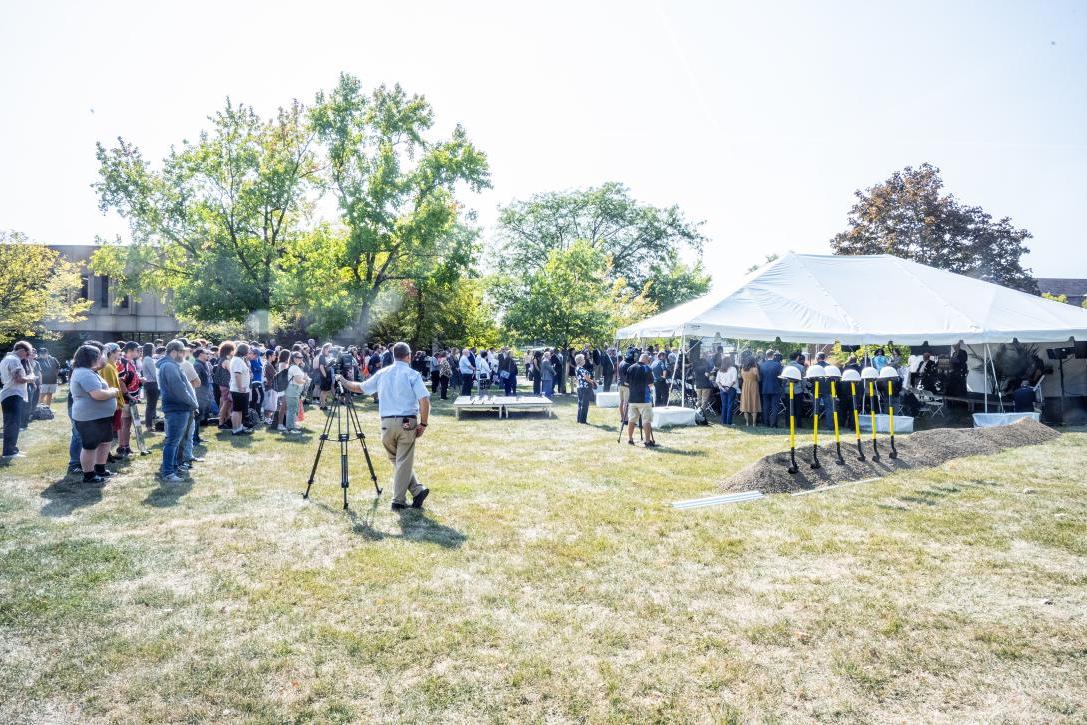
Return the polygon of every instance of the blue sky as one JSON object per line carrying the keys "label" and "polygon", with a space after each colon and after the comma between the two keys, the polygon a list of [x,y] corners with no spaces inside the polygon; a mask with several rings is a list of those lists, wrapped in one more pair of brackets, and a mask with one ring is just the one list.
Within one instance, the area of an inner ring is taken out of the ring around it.
{"label": "blue sky", "polygon": [[490,223],[499,204],[540,191],[576,188],[618,179],[647,203],[680,205],[691,218],[705,220],[706,262],[718,281],[735,275],[770,252],[827,252],[827,240],[844,226],[854,190],[881,181],[896,169],[929,161],[941,167],[948,190],[1035,233],[1027,263],[1038,276],[1087,276],[1087,235],[1083,231],[1087,193],[1087,2],[810,2],[290,3],[21,3],[0,0],[1,115],[0,227],[20,230],[41,241],[75,243],[124,231],[118,219],[100,215],[90,185],[95,179],[94,143],[125,136],[155,159],[183,138],[194,138],[227,95],[267,112],[295,97],[308,101],[345,69],[369,84],[397,82],[431,99],[443,130],[460,121],[492,162],[494,190],[466,200]]}

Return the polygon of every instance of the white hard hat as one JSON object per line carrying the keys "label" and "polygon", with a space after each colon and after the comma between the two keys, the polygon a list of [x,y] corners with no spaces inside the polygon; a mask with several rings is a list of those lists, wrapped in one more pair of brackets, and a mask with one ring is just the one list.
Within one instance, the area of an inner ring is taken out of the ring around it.
{"label": "white hard hat", "polygon": [[879,372],[879,379],[884,380],[901,378],[900,377],[898,370],[890,365],[883,367]]}
{"label": "white hard hat", "polygon": [[806,369],[805,377],[809,379],[825,377],[825,370],[823,366],[817,364],[813,364]]}
{"label": "white hard hat", "polygon": [[841,370],[835,365],[828,365],[824,367],[824,373],[826,377],[831,378],[841,378],[842,376]]}
{"label": "white hard hat", "polygon": [[861,372],[861,376],[862,380],[874,380],[878,379],[879,375],[878,371],[873,367],[869,366],[864,368]]}
{"label": "white hard hat", "polygon": [[842,382],[857,382],[861,381],[861,377],[859,372],[853,368],[849,368],[843,373],[842,378]]}
{"label": "white hard hat", "polygon": [[780,377],[778,378],[789,381],[801,381],[802,377],[800,371],[794,366],[788,365],[784,367]]}

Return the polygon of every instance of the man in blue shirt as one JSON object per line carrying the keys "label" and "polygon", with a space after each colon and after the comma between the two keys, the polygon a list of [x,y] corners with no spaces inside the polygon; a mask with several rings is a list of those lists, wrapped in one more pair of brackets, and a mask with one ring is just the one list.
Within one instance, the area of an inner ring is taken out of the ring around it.
{"label": "man in blue shirt", "polygon": [[406,495],[409,490],[412,495],[411,508],[421,508],[430,490],[420,484],[413,470],[416,439],[422,437],[428,425],[430,409],[430,395],[419,372],[411,368],[411,348],[406,342],[398,342],[392,348],[394,363],[381,369],[361,384],[337,375],[338,382],[347,390],[369,394],[377,393],[383,445],[390,460],[394,464],[393,483],[394,489],[392,510],[407,509]]}
{"label": "man in blue shirt", "polygon": [[767,359],[758,366],[760,377],[760,390],[762,401],[762,407],[763,421],[766,426],[776,428],[777,425],[781,394],[781,382],[779,378],[783,370],[782,361],[782,354],[770,351],[767,355]]}
{"label": "man in blue shirt", "polygon": [[1035,391],[1030,385],[1029,381],[1023,380],[1020,387],[1013,394],[1014,412],[1034,412],[1034,406],[1036,399],[1036,395]]}

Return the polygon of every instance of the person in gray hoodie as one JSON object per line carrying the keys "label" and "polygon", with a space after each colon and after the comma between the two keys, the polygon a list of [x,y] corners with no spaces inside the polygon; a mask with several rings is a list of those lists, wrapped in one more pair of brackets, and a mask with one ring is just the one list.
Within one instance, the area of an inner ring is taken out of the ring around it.
{"label": "person in gray hoodie", "polygon": [[181,443],[199,406],[196,394],[191,384],[182,373],[180,364],[184,351],[184,342],[176,339],[169,342],[166,347],[166,354],[158,361],[157,365],[160,399],[160,406],[165,418],[165,438],[160,476],[163,481],[174,483],[184,481],[185,469],[178,470]]}

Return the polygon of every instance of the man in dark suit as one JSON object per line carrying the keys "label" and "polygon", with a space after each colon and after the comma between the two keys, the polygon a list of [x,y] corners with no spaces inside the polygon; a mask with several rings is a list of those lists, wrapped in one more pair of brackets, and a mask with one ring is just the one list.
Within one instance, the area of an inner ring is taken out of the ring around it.
{"label": "man in dark suit", "polygon": [[763,420],[764,424],[770,427],[776,428],[781,395],[781,384],[779,377],[783,372],[782,357],[780,353],[768,353],[765,360],[759,364],[760,386]]}
{"label": "man in dark suit", "polygon": [[614,379],[616,368],[615,350],[609,347],[606,352],[601,356],[600,361],[602,369],[603,381],[603,392],[610,392],[610,387]]}

